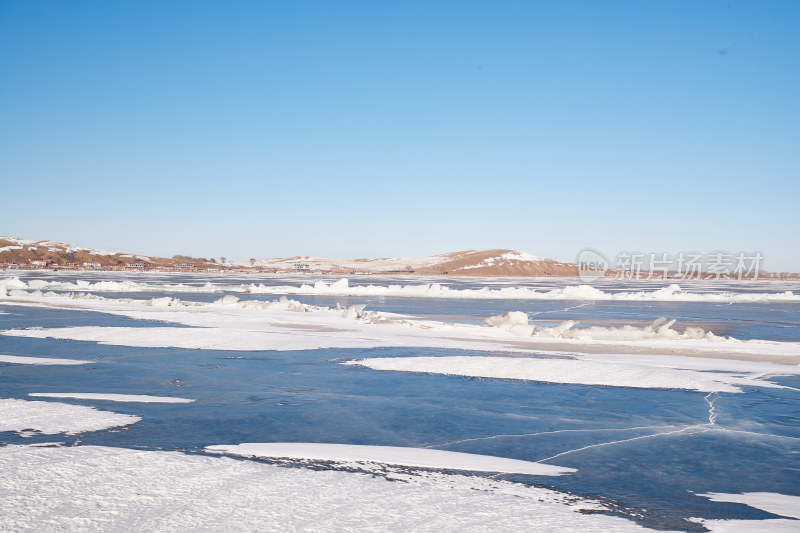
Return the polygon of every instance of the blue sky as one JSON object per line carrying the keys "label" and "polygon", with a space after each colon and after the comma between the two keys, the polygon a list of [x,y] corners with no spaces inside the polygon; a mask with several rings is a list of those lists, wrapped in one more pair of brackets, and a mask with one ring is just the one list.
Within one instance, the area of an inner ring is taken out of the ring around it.
{"label": "blue sky", "polygon": [[800,193],[800,2],[465,2],[61,2],[1,0],[0,7],[0,175],[4,200],[0,215],[0,233],[157,255],[187,254],[242,259],[303,254],[342,257],[422,255],[464,249],[511,248],[571,261],[584,246],[605,252],[762,251],[768,270],[800,270]]}

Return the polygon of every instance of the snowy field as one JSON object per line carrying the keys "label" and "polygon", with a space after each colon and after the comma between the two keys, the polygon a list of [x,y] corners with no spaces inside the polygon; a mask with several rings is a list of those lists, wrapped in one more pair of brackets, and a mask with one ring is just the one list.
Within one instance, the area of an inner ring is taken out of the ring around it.
{"label": "snowy field", "polygon": [[603,282],[589,287],[574,280],[368,277],[345,280],[324,278],[31,272],[0,278],[0,488],[0,530],[262,531],[267,530],[461,530],[624,531],[631,530],[800,531],[800,431],[797,405],[800,398],[800,284],[763,282]]}

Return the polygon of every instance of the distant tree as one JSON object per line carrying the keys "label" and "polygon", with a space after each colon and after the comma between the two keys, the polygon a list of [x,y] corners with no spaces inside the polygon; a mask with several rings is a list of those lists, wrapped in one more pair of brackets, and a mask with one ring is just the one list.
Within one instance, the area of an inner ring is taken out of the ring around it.
{"label": "distant tree", "polygon": [[251,266],[254,266],[256,261],[256,259],[251,257],[249,261]]}
{"label": "distant tree", "polygon": [[220,257],[220,261],[222,264],[226,264],[227,262],[227,261],[226,257],[222,256]]}

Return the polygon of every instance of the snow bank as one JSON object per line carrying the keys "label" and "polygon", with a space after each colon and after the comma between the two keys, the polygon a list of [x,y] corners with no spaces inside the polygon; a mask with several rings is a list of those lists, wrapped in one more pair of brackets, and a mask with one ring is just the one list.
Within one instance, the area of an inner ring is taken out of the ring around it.
{"label": "snow bank", "polygon": [[118,394],[116,393],[29,393],[28,396],[35,397],[66,398],[113,401],[118,402],[157,403],[190,403],[196,400],[190,399],[175,397],[171,397],[144,395]]}
{"label": "snow bank", "polygon": [[39,357],[17,356],[0,354],[0,363],[26,364],[35,365],[77,365],[95,362],[88,360],[79,360],[55,358]]}
{"label": "snow bank", "polygon": [[[221,292],[228,288],[207,283],[201,286],[182,284],[155,284],[141,283],[129,280],[117,281],[109,281],[105,280],[94,282],[79,280],[73,282],[52,280],[33,279],[26,282],[16,277],[0,279],[0,296],[4,296],[11,289],[28,290],[77,291],[92,292],[167,292],[190,293],[208,293]],[[238,292],[246,292],[242,290]]]}
{"label": "snow bank", "polygon": [[245,443],[236,445],[219,445],[206,447],[206,451],[248,457],[307,459],[340,462],[371,462],[405,466],[451,470],[493,472],[554,476],[576,471],[575,469],[519,460],[490,456],[421,448],[311,443]]}
{"label": "snow bank", "polygon": [[651,291],[606,292],[588,285],[568,286],[547,291],[541,291],[525,287],[504,287],[496,289],[485,287],[478,289],[455,289],[440,283],[433,283],[414,285],[367,285],[349,286],[349,279],[343,278],[333,283],[318,281],[314,285],[288,286],[271,286],[260,284],[252,284],[247,288],[247,292],[258,294],[296,294],[350,296],[387,296],[427,298],[476,299],[511,299],[532,300],[641,301],[708,302],[732,303],[737,302],[800,302],[800,294],[794,294],[791,290],[780,293],[734,293],[730,292],[708,293],[684,292],[678,284]]}
{"label": "snow bank", "polygon": [[574,328],[579,322],[571,321],[565,321],[555,327],[541,327],[529,324],[527,315],[522,312],[509,312],[503,315],[489,317],[484,320],[484,326],[493,327],[508,331],[517,336],[529,337],[557,338],[583,340],[628,341],[650,340],[655,339],[680,340],[684,339],[703,340],[715,342],[735,342],[736,339],[717,336],[699,327],[686,327],[682,333],[671,328],[677,320],[668,320],[664,317],[658,318],[648,326],[640,327],[629,325],[618,327],[608,327],[594,326],[583,328]]}
{"label": "snow bank", "polygon": [[138,416],[117,413],[99,410],[92,407],[41,401],[30,401],[18,399],[0,399],[0,431],[11,431],[22,432],[28,430],[32,430],[47,434],[54,434],[61,433],[74,434],[89,431],[94,431],[133,424],[141,420]]}
{"label": "snow bank", "polygon": [[792,291],[776,292],[687,292],[676,284],[649,291],[629,291],[607,292],[589,285],[571,285],[550,290],[539,290],[528,287],[473,288],[457,289],[441,283],[370,285],[351,285],[346,277],[331,283],[322,281],[298,286],[284,285],[248,284],[231,285],[207,283],[201,286],[184,284],[142,283],[131,281],[101,281],[93,282],[81,280],[73,282],[45,280],[22,281],[17,276],[0,280],[0,296],[6,295],[11,289],[26,290],[79,291],[90,292],[148,292],[195,293],[213,293],[222,292],[285,295],[372,296],[392,296],[397,297],[500,300],[505,299],[540,300],[700,302],[735,303],[758,302],[800,302],[800,295]]}
{"label": "snow bank", "polygon": [[[741,392],[741,386],[781,387],[764,379],[763,365],[754,364],[754,372],[717,372],[678,368],[684,358],[654,357],[641,357],[625,362],[578,355],[568,358],[469,356],[421,357],[393,357],[352,360],[340,364],[361,366],[376,370],[415,372],[489,378],[526,380],[555,383],[645,388],[682,389],[706,392]],[[779,373],[800,373],[800,368],[783,365],[769,365],[769,369]],[[714,365],[714,360],[705,360],[710,367]]]}
{"label": "snow bank", "polygon": [[363,473],[286,468],[250,461],[158,451],[149,451],[88,446],[66,447],[8,446],[0,449],[0,494],[0,531],[48,531],[53,530],[171,532],[176,531],[226,531],[249,532],[278,531],[491,531],[568,530],[588,532],[645,531],[641,526],[617,516],[578,513],[586,504],[555,491],[476,476],[450,475],[432,472],[405,473],[393,472],[386,477],[402,483]]}
{"label": "snow bank", "polygon": [[579,328],[571,321],[549,329],[529,324],[526,314],[518,312],[488,318],[484,327],[472,324],[457,324],[415,319],[397,314],[369,311],[361,304],[342,309],[308,305],[283,297],[275,301],[239,300],[229,294],[213,303],[184,301],[174,298],[158,298],[146,301],[130,299],[109,299],[86,293],[57,294],[53,293],[26,294],[14,300],[14,305],[53,306],[115,314],[135,319],[185,325],[193,328],[149,327],[74,327],[1,331],[3,335],[24,337],[90,341],[126,346],[237,350],[298,350],[328,348],[361,348],[395,346],[408,346],[505,351],[575,350],[577,346],[629,347],[659,352],[681,350],[685,352],[722,352],[740,357],[767,356],[778,362],[800,361],[800,343],[757,341],[744,341],[716,336],[699,328],[686,328],[682,333],[671,329],[674,323],[661,320],[645,327],[627,326],[616,328],[591,327]]}

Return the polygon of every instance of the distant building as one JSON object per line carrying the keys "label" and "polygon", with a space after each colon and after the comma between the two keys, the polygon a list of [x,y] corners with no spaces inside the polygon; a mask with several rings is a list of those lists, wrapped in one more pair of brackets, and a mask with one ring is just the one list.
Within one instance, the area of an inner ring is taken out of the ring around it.
{"label": "distant building", "polygon": [[44,268],[48,266],[52,261],[45,259],[33,259],[29,261],[29,265],[39,268]]}
{"label": "distant building", "polygon": [[84,262],[83,265],[84,268],[92,269],[93,270],[99,269],[103,266],[98,262]]}
{"label": "distant building", "polygon": [[144,270],[146,267],[145,263],[128,263],[126,266],[127,269],[132,270]]}
{"label": "distant building", "polygon": [[301,263],[297,263],[293,265],[295,271],[306,272],[310,271],[310,267],[309,264]]}

